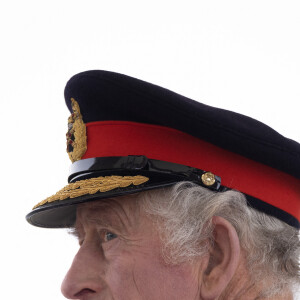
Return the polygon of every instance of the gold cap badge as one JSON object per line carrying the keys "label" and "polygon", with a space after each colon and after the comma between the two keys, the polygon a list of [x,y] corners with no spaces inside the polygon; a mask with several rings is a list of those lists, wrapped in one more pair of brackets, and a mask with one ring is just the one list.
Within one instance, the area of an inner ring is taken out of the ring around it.
{"label": "gold cap badge", "polygon": [[71,98],[72,109],[73,113],[71,115],[68,119],[68,131],[66,135],[67,139],[67,152],[69,156],[71,161],[74,162],[81,159],[87,149],[86,127],[83,121],[80,111],[79,105],[75,99]]}

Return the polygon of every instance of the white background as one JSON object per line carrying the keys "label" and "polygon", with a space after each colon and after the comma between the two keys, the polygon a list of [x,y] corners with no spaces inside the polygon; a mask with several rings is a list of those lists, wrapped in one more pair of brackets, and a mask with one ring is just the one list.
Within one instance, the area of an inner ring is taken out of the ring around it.
{"label": "white background", "polygon": [[0,253],[1,299],[18,299],[45,300],[64,299],[60,294],[60,283],[77,249],[77,242],[63,230],[40,229],[27,225],[25,216],[34,204],[54,193],[67,183],[69,160],[65,150],[68,111],[64,103],[63,90],[66,82],[73,74],[90,69],[101,69],[119,72],[157,84],[204,103],[236,111],[261,120],[288,137],[300,141],[299,119],[300,81],[300,1],[257,0],[247,1],[114,1],[36,1],[8,1],[0,6],[0,55],[1,187],[1,249]]}

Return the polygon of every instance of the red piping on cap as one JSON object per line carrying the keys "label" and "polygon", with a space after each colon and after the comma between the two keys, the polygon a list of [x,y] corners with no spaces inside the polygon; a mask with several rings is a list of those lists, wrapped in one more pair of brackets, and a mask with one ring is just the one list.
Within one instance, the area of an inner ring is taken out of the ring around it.
{"label": "red piping on cap", "polygon": [[144,155],[151,159],[161,160],[189,166],[212,172],[221,177],[222,185],[242,192],[259,199],[280,209],[292,215],[300,221],[300,180],[286,173],[246,158],[242,156],[223,149],[185,133],[171,128],[160,126],[132,122],[118,121],[101,121],[86,123],[87,129],[87,140],[88,144],[86,152],[82,159],[97,157],[139,155]]}

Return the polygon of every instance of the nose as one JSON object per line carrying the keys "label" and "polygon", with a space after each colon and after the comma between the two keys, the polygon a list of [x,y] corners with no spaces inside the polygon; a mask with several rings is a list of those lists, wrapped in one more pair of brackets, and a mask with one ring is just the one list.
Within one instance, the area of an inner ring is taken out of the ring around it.
{"label": "nose", "polygon": [[94,249],[87,244],[81,246],[73,261],[71,266],[64,279],[61,286],[61,291],[64,296],[68,299],[89,299],[88,296],[92,296],[94,294],[100,293],[103,288],[102,269],[103,271],[103,260],[102,253],[98,250]]}

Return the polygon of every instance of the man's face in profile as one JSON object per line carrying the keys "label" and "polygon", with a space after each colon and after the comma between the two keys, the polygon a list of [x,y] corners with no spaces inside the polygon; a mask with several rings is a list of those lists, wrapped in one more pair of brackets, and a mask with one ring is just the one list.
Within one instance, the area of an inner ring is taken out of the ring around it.
{"label": "man's face in profile", "polygon": [[78,208],[75,232],[78,237],[80,248],[62,284],[62,292],[68,299],[116,299],[126,299],[130,300],[139,299],[190,299],[199,298],[198,287],[201,280],[199,273],[199,267],[188,263],[175,266],[167,265],[163,260],[161,254],[161,243],[158,231],[153,221],[141,210],[136,197],[122,197],[83,204]]}

